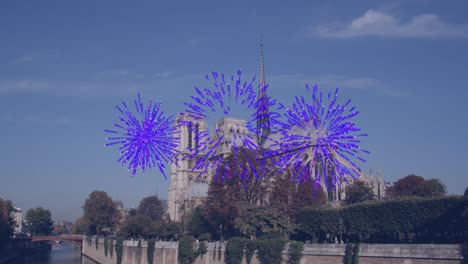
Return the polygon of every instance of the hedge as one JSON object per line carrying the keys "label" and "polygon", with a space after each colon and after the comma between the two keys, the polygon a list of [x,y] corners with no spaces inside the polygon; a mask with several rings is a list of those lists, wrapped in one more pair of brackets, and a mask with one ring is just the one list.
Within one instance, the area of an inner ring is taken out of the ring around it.
{"label": "hedge", "polygon": [[353,242],[393,243],[399,241],[398,234],[413,234],[413,242],[424,243],[461,243],[463,239],[464,225],[462,217],[462,213],[465,207],[463,196],[452,196],[440,198],[409,198],[396,200],[362,203],[336,209],[316,209],[308,208],[301,211],[298,216],[298,221],[300,225],[299,231],[303,232],[311,237],[323,237],[327,234],[338,237],[340,230],[340,220],[341,218],[341,229],[344,237]]}

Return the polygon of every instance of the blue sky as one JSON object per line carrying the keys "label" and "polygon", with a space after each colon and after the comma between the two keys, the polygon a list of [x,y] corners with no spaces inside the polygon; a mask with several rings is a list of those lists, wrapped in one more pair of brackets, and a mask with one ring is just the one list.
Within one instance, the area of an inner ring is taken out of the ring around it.
{"label": "blue sky", "polygon": [[362,169],[381,168],[386,181],[393,181],[412,173],[429,178],[439,178],[447,185],[449,194],[461,194],[468,184],[465,165],[467,160],[468,83],[468,18],[464,12],[468,7],[465,1],[323,1],[295,1],[291,3],[271,1],[149,1],[145,2],[101,1],[1,1],[0,7],[0,143],[3,149],[0,153],[0,197],[8,198],[23,209],[40,206],[50,209],[55,220],[73,220],[81,214],[81,205],[92,190],[103,190],[129,207],[134,207],[142,197],[156,193],[163,198],[167,197],[168,181],[157,171],[133,177],[116,163],[117,150],[103,147],[106,135],[103,130],[111,127],[117,114],[113,105],[132,100],[139,91],[144,98],[163,101],[165,112],[174,113],[181,111],[196,85],[205,84],[203,76],[212,71],[234,73],[240,68],[248,78],[259,73],[259,35],[264,35],[266,79],[270,86],[269,94],[287,104],[295,94],[304,94],[304,83],[317,83],[322,90],[329,91],[340,88],[340,98],[350,98],[361,112],[356,121],[369,135],[362,145],[372,152]]}

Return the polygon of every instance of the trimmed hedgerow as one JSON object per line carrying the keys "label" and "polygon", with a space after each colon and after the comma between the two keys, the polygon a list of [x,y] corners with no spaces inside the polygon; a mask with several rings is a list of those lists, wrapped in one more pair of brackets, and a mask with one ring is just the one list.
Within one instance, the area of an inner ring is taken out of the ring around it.
{"label": "trimmed hedgerow", "polygon": [[155,249],[155,240],[150,240],[148,241],[147,254],[147,258],[148,264],[153,264],[154,253]]}
{"label": "trimmed hedgerow", "polygon": [[282,252],[287,241],[283,238],[277,237],[266,237],[266,238],[258,240],[258,254],[259,260],[261,264],[280,264],[282,260]]}
{"label": "trimmed hedgerow", "polygon": [[117,264],[121,264],[122,262],[123,246],[123,240],[122,238],[118,238],[115,245],[115,248],[117,260]]}
{"label": "trimmed hedgerow", "polygon": [[245,250],[246,260],[247,264],[250,264],[256,249],[257,249],[257,244],[256,240],[247,240],[245,246]]}

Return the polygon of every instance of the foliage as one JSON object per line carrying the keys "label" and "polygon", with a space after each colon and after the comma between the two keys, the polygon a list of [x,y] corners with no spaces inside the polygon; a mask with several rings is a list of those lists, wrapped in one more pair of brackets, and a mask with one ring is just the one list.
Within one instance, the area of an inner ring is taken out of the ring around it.
{"label": "foliage", "polygon": [[302,257],[302,253],[304,246],[304,245],[302,242],[294,241],[292,242],[291,242],[289,246],[288,257],[288,264],[300,264],[300,261]]}
{"label": "foliage", "polygon": [[355,244],[353,250],[352,264],[359,264],[359,253],[360,247],[359,243],[357,244]]}
{"label": "foliage", "polygon": [[99,238],[97,236],[95,239],[95,246],[97,252],[98,250],[98,242]]}
{"label": "foliage", "polygon": [[138,215],[136,216],[128,216],[122,224],[120,232],[119,231],[120,235],[126,238],[135,238],[133,239],[144,237],[148,237],[151,232],[151,226],[152,224],[151,219],[147,216],[142,215]]}
{"label": "foliage", "polygon": [[200,236],[203,234],[209,233],[211,229],[210,225],[204,214],[204,210],[202,206],[197,206],[199,207],[194,208],[189,217],[189,219],[187,225],[188,232],[192,235],[199,238],[201,240]]}
{"label": "foliage", "polygon": [[346,244],[345,253],[343,261],[343,264],[352,264],[353,256],[353,251],[354,245],[350,243],[348,244]]}
{"label": "foliage", "polygon": [[214,244],[213,257],[213,261],[215,261],[216,255],[216,243]]}
{"label": "foliage", "polygon": [[49,235],[53,229],[53,223],[51,219],[51,215],[50,211],[41,207],[37,207],[39,208],[32,208],[27,211],[26,216],[26,220],[28,227],[29,231],[34,235]]}
{"label": "foliage", "polygon": [[228,264],[237,264],[242,262],[243,254],[244,256],[244,251],[245,239],[240,237],[232,237],[227,243],[225,251],[225,262]]}
{"label": "foliage", "polygon": [[247,240],[245,246],[245,252],[247,264],[250,264],[253,256],[257,248],[257,244],[258,244],[256,240]]}
{"label": "foliage", "polygon": [[218,261],[221,260],[221,249],[222,247],[221,242],[218,248]]}
{"label": "foliage", "polygon": [[439,197],[445,195],[446,191],[446,186],[438,179],[429,179],[424,182],[420,185],[414,190],[414,194],[415,196],[426,197]]}
{"label": "foliage", "polygon": [[147,254],[147,258],[148,264],[153,264],[154,253],[155,249],[155,240],[150,240],[148,241]]}
{"label": "foliage", "polygon": [[451,196],[453,197],[429,198],[410,198],[380,202],[371,202],[353,205],[337,209],[306,209],[301,212],[299,218],[300,230],[310,236],[318,236],[323,238],[326,234],[338,237],[341,226],[345,235],[350,241],[375,243],[380,242],[397,242],[396,233],[414,233],[414,242],[425,243],[461,243],[464,228],[462,219],[463,201],[461,197]]}
{"label": "foliage", "polygon": [[255,239],[256,237],[264,234],[275,233],[289,233],[289,229],[290,225],[286,215],[281,214],[273,208],[268,206],[258,207],[260,206],[243,206],[240,210],[239,215],[235,221],[235,225],[243,234],[247,234],[251,239]]}
{"label": "foliage", "polygon": [[200,242],[200,243],[197,250],[197,256],[200,255],[201,257],[202,259],[203,257],[203,255],[207,253],[207,246],[205,242]]}
{"label": "foliage", "polygon": [[344,201],[347,205],[364,202],[365,201],[372,200],[374,199],[374,195],[372,190],[368,185],[368,184],[362,181],[358,180],[347,186],[345,191],[346,195],[346,197]]}
{"label": "foliage", "polygon": [[117,264],[121,264],[122,262],[123,246],[123,240],[122,238],[118,238],[116,241],[115,246],[116,255],[117,259]]}
{"label": "foliage", "polygon": [[158,221],[162,220],[162,216],[165,210],[165,206],[158,197],[157,195],[152,195],[154,196],[149,196],[142,199],[137,209],[137,214],[149,217],[152,221]]}
{"label": "foliage", "polygon": [[211,234],[209,233],[204,233],[202,234],[197,238],[201,241],[210,241],[211,239]]}
{"label": "foliage", "polygon": [[164,240],[176,239],[180,234],[180,227],[178,223],[169,221],[167,220],[161,220],[163,221],[158,221],[152,222],[148,236],[151,238],[161,238]]}
{"label": "foliage", "polygon": [[85,234],[87,233],[87,229],[88,225],[85,221],[83,217],[80,217],[75,220],[75,221],[72,228],[72,233],[75,234]]}
{"label": "foliage", "polygon": [[391,187],[387,188],[386,192],[388,197],[392,198],[409,196],[430,197],[438,197],[443,196],[446,192],[446,186],[442,184],[440,180],[434,179],[426,180],[422,177],[414,175],[409,175],[395,182]]}
{"label": "foliage", "polygon": [[84,214],[83,218],[88,225],[88,234],[100,234],[106,229],[112,229],[118,221],[120,216],[116,206],[110,197],[103,191],[93,191],[86,200],[83,208]]}
{"label": "foliage", "polygon": [[7,243],[10,239],[11,235],[13,232],[14,225],[14,221],[12,217],[12,214],[13,206],[9,200],[4,200],[0,198],[0,249],[2,249],[4,245],[7,245]]}
{"label": "foliage", "polygon": [[104,253],[107,258],[109,247],[109,240],[106,236],[106,238],[104,238],[104,242],[103,246],[104,248]]}
{"label": "foliage", "polygon": [[196,258],[196,253],[194,249],[196,239],[194,237],[190,236],[183,236],[179,241],[178,255],[179,263],[182,264],[190,264],[194,262]]}
{"label": "foliage", "polygon": [[[211,230],[219,230],[220,225],[222,225],[224,234],[228,237],[236,234],[235,221],[242,206],[259,205],[261,206],[266,203],[269,186],[271,181],[267,180],[268,175],[260,178],[253,176],[242,179],[240,175],[243,171],[242,160],[247,161],[246,156],[253,155],[249,150],[237,151],[232,152],[222,163],[219,167],[220,170],[224,170],[224,172],[218,172],[217,175],[230,175],[223,179],[216,179],[212,180],[209,186],[207,198],[204,208],[206,218],[211,226]],[[254,164],[250,167],[258,166],[258,164]],[[233,153],[237,153],[236,157],[233,156]],[[234,157],[237,161],[233,161]]]}
{"label": "foliage", "polygon": [[109,243],[109,253],[111,257],[112,258],[113,258],[114,246],[114,240],[110,240]]}
{"label": "foliage", "polygon": [[270,236],[265,236],[259,238],[258,245],[258,254],[259,260],[261,264],[280,264],[282,260],[282,252],[286,243],[286,240],[282,238],[273,238]]}

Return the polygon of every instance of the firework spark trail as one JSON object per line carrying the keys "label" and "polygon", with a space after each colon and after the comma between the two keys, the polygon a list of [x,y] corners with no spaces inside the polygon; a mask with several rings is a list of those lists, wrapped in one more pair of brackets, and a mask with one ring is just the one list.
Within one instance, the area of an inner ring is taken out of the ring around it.
{"label": "firework spark trail", "polygon": [[[223,118],[231,118],[236,114],[242,113],[248,115],[244,128],[238,124],[227,131],[217,124],[212,133],[207,130],[200,131],[195,135],[198,142],[195,147],[187,147],[188,154],[184,159],[195,159],[196,161],[191,171],[200,171],[200,174],[214,171],[216,177],[222,179],[232,177],[232,170],[224,168],[233,167],[241,168],[238,176],[243,179],[249,177],[253,173],[257,178],[262,176],[261,169],[254,166],[259,166],[255,160],[261,151],[258,143],[261,131],[257,127],[257,119],[266,116],[265,108],[272,106],[277,102],[268,98],[258,98],[254,87],[255,77],[249,82],[242,82],[242,73],[238,69],[237,76],[226,77],[223,73],[212,72],[211,76],[205,75],[206,80],[213,82],[211,88],[200,89],[195,87],[196,95],[191,96],[191,101],[185,104],[187,109],[181,114],[186,117],[181,123],[191,127],[197,122],[206,120],[210,122],[219,121]],[[228,165],[221,150],[227,141],[230,148],[230,154],[234,157]],[[273,112],[269,114],[270,123],[274,121],[278,114]],[[255,153],[249,156],[248,153]],[[238,159],[239,154],[242,158]]]}
{"label": "firework spark trail", "polygon": [[359,147],[360,137],[368,136],[359,132],[361,130],[351,119],[360,113],[354,107],[346,110],[351,101],[349,100],[343,105],[338,104],[338,89],[336,89],[333,97],[329,93],[326,100],[315,84],[312,89],[306,84],[308,96],[295,97],[295,101],[287,108],[281,105],[286,120],[283,124],[283,128],[269,155],[276,157],[276,161],[279,171],[292,170],[291,180],[298,182],[313,180],[317,186],[323,180],[328,190],[329,184],[340,187],[342,180],[348,183],[348,178],[357,179],[361,172],[354,160],[366,161],[361,157],[362,153],[368,154],[370,152]]}
{"label": "firework spark trail", "polygon": [[164,171],[165,164],[175,160],[175,156],[177,152],[176,148],[178,144],[177,130],[172,116],[167,117],[161,109],[161,103],[150,101],[145,109],[139,93],[137,100],[133,100],[136,112],[135,116],[124,101],[122,104],[123,108],[116,106],[120,114],[117,116],[120,123],[114,123],[115,130],[105,130],[105,132],[115,135],[106,139],[110,142],[104,146],[120,145],[119,149],[121,157],[116,161],[123,166],[128,163],[128,170],[132,172],[133,177],[140,167],[143,174],[147,168],[157,167],[166,179],[167,177]]}

